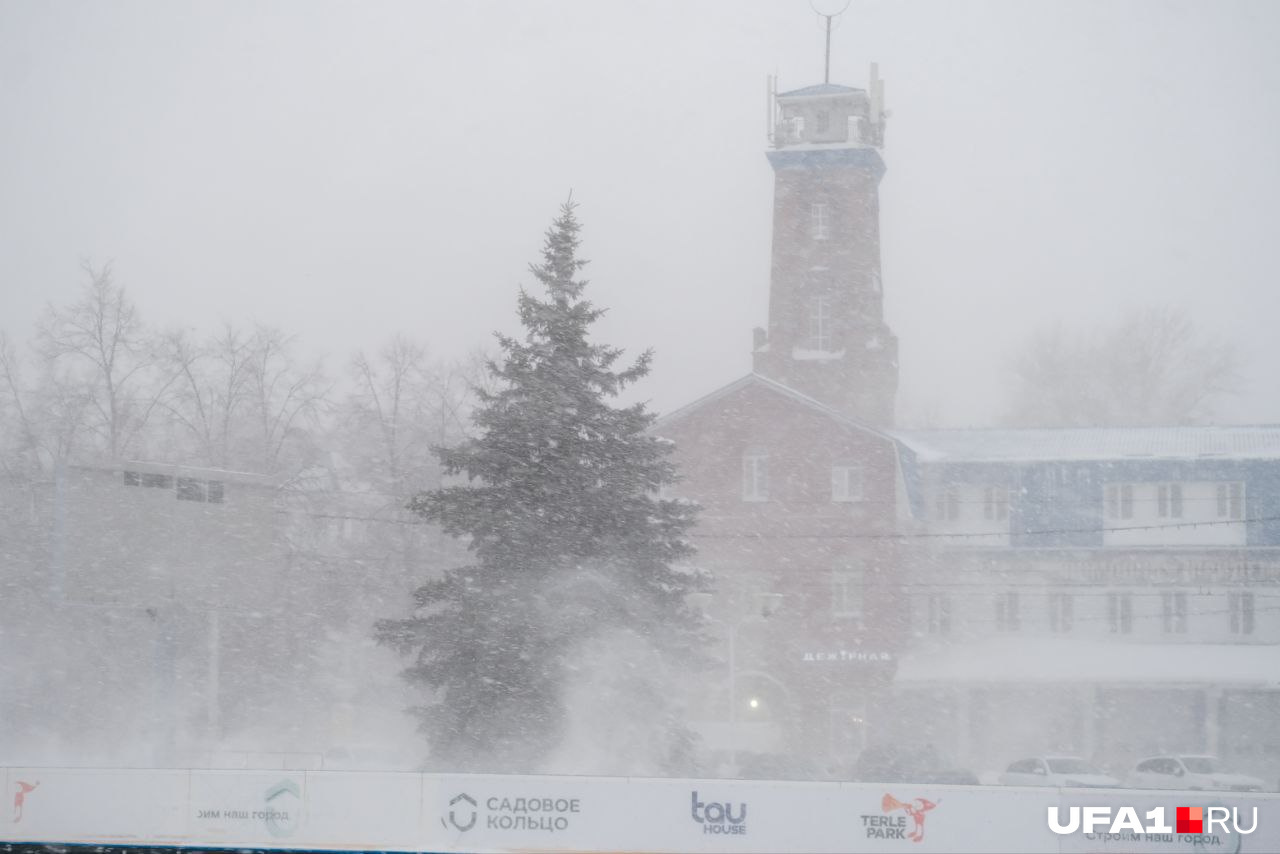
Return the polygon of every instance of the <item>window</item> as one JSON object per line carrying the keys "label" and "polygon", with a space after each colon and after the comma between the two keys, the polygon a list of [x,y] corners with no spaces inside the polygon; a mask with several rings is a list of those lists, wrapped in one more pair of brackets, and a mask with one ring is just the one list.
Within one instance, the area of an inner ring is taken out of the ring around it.
{"label": "window", "polygon": [[860,623],[862,618],[862,580],[861,573],[853,571],[838,571],[833,574],[833,587],[832,612],[835,617]]}
{"label": "window", "polygon": [[1106,501],[1107,515],[1109,519],[1133,519],[1133,484],[1111,484],[1106,487]]}
{"label": "window", "polygon": [[937,491],[935,498],[935,516],[936,520],[955,521],[959,515],[959,497],[956,488],[947,488]]}
{"label": "window", "polygon": [[988,520],[1005,520],[1008,516],[1008,492],[1005,487],[989,486],[984,489],[984,518]]}
{"label": "window", "polygon": [[815,133],[824,134],[829,131],[830,123],[830,116],[828,111],[822,110],[817,113],[815,124]]}
{"label": "window", "polygon": [[853,462],[839,463],[833,465],[831,472],[832,502],[855,502],[863,500],[863,469],[860,463]]}
{"label": "window", "polygon": [[787,120],[788,123],[789,135],[793,141],[797,141],[803,138],[805,127],[804,117],[796,116]]}
{"label": "window", "polygon": [[830,233],[830,219],[829,206],[825,203],[818,202],[811,205],[811,213],[812,235],[814,239],[821,240],[829,239]]}
{"label": "window", "polygon": [[1239,635],[1250,635],[1254,633],[1255,617],[1255,601],[1253,593],[1228,593],[1231,633]]}
{"label": "window", "polygon": [[809,334],[808,339],[809,349],[822,352],[830,352],[832,348],[832,315],[830,298],[826,296],[818,296],[811,299],[809,306]]}
{"label": "window", "polygon": [[1167,634],[1185,634],[1187,630],[1187,598],[1185,592],[1164,592],[1162,596],[1162,611],[1163,631]]}
{"label": "window", "polygon": [[1018,592],[1014,591],[1008,591],[997,595],[995,601],[995,619],[997,631],[1006,632],[1017,631],[1020,626]]}
{"label": "window", "polygon": [[1124,634],[1131,634],[1133,626],[1132,593],[1110,593],[1108,597],[1108,618],[1111,633]]}
{"label": "window", "polygon": [[178,500],[182,500],[204,502],[206,499],[205,482],[194,478],[178,477],[176,487]]}
{"label": "window", "polygon": [[766,452],[753,450],[743,455],[743,501],[768,501],[768,456]]}
{"label": "window", "polygon": [[1066,633],[1071,631],[1073,619],[1074,604],[1072,595],[1064,593],[1050,593],[1049,598],[1049,620],[1050,630],[1055,633]]}
{"label": "window", "polygon": [[949,635],[951,626],[951,597],[947,594],[934,593],[927,596],[927,629],[929,634],[938,635]]}
{"label": "window", "polygon": [[1244,483],[1234,482],[1217,484],[1216,494],[1217,498],[1217,518],[1243,519]]}
{"label": "window", "polygon": [[175,477],[166,475],[125,470],[123,474],[124,485],[129,486],[157,488],[175,491],[177,500],[216,503],[224,503],[224,482],[186,477]]}
{"label": "window", "polygon": [[1157,487],[1157,515],[1161,518],[1182,518],[1182,484],[1162,484]]}

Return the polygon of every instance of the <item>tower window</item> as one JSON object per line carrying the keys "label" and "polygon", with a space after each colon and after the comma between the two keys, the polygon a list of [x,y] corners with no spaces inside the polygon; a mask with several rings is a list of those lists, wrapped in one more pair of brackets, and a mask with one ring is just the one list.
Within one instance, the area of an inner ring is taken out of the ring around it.
{"label": "tower window", "polygon": [[759,450],[750,450],[743,455],[743,501],[768,501],[768,456],[766,452]]}
{"label": "tower window", "polygon": [[830,238],[830,213],[828,204],[819,202],[811,204],[811,221],[813,238],[817,240],[824,240]]}
{"label": "tower window", "polygon": [[830,298],[825,296],[816,296],[810,302],[808,348],[815,351],[828,352],[832,351],[832,314]]}
{"label": "tower window", "polygon": [[858,462],[845,462],[832,465],[832,502],[856,502],[863,500],[863,468]]}

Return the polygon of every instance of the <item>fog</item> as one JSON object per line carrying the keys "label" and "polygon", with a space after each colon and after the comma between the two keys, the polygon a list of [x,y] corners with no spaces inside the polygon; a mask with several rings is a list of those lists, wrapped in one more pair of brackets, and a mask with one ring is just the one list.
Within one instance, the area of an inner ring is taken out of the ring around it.
{"label": "fog", "polygon": [[[751,328],[765,322],[772,174],[764,160],[764,76],[777,73],[783,90],[821,80],[820,19],[797,3],[270,3],[8,3],[0,13],[0,177],[0,316],[12,337],[28,329],[45,301],[65,302],[80,284],[79,261],[110,261],[151,322],[200,328],[252,319],[295,331],[312,352],[338,355],[377,346],[389,331],[412,332],[440,356],[458,356],[516,323],[509,304],[549,212],[572,188],[589,222],[595,300],[611,309],[600,334],[628,349],[656,348],[654,379],[637,392],[665,412],[748,371]],[[1090,323],[1122,307],[1173,303],[1241,346],[1245,387],[1219,420],[1256,423],[1280,418],[1278,391],[1262,367],[1280,358],[1266,319],[1280,304],[1274,283],[1280,168],[1272,154],[1280,131],[1280,62],[1273,51],[1280,15],[1272,3],[853,3],[833,35],[832,80],[862,86],[869,61],[880,62],[889,108],[882,218],[886,319],[902,339],[902,416],[950,425],[987,424],[1006,405],[1003,367],[1026,330],[1059,318]]]}
{"label": "fog", "polygon": [[[68,768],[369,770],[903,784],[1275,791],[1280,770],[1280,335],[1280,158],[1280,6],[1265,2],[857,2],[833,19],[829,85],[823,85],[823,18],[806,2],[117,2],[0,5],[0,770]],[[883,798],[876,819],[902,809],[920,833],[936,792]]]}

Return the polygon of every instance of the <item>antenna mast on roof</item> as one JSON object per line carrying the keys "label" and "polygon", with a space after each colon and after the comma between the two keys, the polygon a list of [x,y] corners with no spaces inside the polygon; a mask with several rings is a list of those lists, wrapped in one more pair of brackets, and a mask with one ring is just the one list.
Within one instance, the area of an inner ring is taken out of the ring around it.
{"label": "antenna mast on roof", "polygon": [[820,5],[827,9],[832,9],[839,1],[834,3],[829,0],[817,3],[813,0],[810,0],[811,9],[821,18],[825,19],[825,46],[824,83],[830,83],[830,77],[831,34],[833,27],[833,20],[843,14],[849,7],[851,0],[844,0],[840,8],[834,11],[825,11],[819,8]]}

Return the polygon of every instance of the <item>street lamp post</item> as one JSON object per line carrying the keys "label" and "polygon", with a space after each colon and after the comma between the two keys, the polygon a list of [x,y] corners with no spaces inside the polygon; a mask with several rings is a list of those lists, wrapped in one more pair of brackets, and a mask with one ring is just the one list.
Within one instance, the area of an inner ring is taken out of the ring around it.
{"label": "street lamp post", "polygon": [[751,614],[745,614],[732,622],[712,616],[703,607],[703,617],[708,622],[717,624],[724,628],[727,636],[728,646],[729,754],[730,766],[736,776],[738,769],[737,757],[739,737],[738,726],[737,665],[737,639],[738,631],[742,624],[749,621],[761,621],[770,617],[777,610],[778,604],[770,598],[758,616]]}

